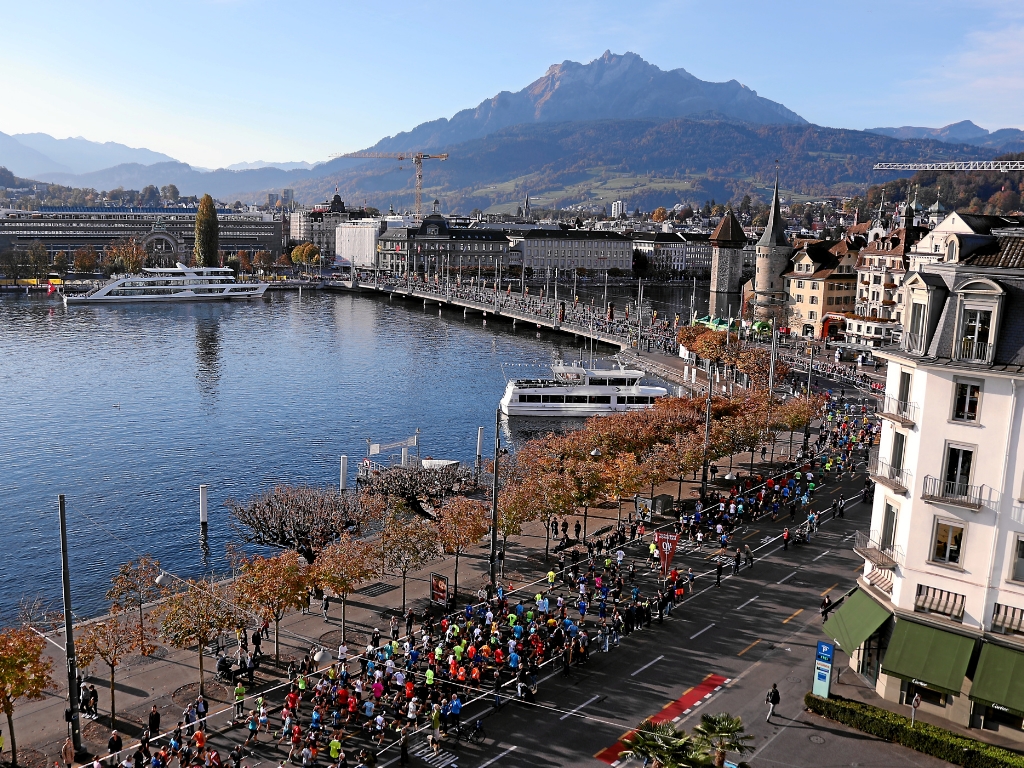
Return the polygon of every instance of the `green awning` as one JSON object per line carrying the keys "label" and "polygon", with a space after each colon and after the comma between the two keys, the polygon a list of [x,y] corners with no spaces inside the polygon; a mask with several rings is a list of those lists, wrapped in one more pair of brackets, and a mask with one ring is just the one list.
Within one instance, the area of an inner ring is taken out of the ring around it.
{"label": "green awning", "polygon": [[849,655],[855,651],[873,634],[881,627],[891,614],[860,589],[845,598],[840,606],[830,613],[824,625],[824,631],[838,643],[839,647]]}
{"label": "green awning", "polygon": [[1016,715],[1024,716],[1024,653],[985,642],[982,648],[970,695],[972,700],[988,705],[1006,709]]}
{"label": "green awning", "polygon": [[882,663],[882,672],[944,693],[959,694],[975,643],[974,639],[900,618],[897,622],[887,651]]}

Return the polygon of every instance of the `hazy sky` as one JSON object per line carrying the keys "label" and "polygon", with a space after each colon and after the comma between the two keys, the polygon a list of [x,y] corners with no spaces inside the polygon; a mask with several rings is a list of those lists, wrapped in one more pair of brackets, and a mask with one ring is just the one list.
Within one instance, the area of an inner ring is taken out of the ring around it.
{"label": "hazy sky", "polygon": [[820,125],[855,128],[895,125],[939,126],[969,118],[985,128],[1024,127],[1024,3],[1020,0],[916,0],[862,5],[818,0],[789,2],[605,2],[601,0],[482,2],[288,2],[176,0],[172,2],[37,2],[0,0],[1,132],[39,132],[147,147],[199,166],[216,167],[240,161],[322,160],[332,153],[356,150],[424,121],[453,114],[503,90],[520,90],[562,60],[590,61],[606,50],[632,51],[664,69],[682,67],[705,80],[737,80]]}

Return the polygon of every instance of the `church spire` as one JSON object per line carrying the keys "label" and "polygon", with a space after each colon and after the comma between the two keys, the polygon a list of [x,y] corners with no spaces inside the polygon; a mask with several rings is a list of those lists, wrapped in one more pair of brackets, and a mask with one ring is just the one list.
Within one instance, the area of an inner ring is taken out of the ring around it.
{"label": "church spire", "polygon": [[757,245],[765,247],[770,247],[774,245],[789,246],[785,233],[785,224],[782,217],[779,194],[779,176],[777,170],[771,210],[767,225]]}

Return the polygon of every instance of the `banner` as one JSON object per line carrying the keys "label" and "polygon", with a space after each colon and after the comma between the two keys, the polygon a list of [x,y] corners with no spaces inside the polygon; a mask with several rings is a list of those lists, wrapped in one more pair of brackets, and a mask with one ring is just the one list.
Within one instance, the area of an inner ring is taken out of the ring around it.
{"label": "banner", "polygon": [[430,602],[448,606],[448,578],[443,575],[435,573],[430,573]]}
{"label": "banner", "polygon": [[680,534],[656,531],[654,535],[654,540],[659,553],[661,564],[661,573],[664,577],[669,572]]}

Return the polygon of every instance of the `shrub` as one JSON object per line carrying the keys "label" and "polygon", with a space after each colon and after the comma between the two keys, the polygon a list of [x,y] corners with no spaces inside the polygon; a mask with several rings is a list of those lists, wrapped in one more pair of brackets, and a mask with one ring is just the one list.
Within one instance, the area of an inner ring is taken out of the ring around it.
{"label": "shrub", "polygon": [[912,729],[909,718],[864,703],[837,697],[826,699],[808,693],[805,697],[805,706],[813,712],[856,729],[966,768],[1024,768],[1024,755],[964,737],[936,726],[918,721]]}

